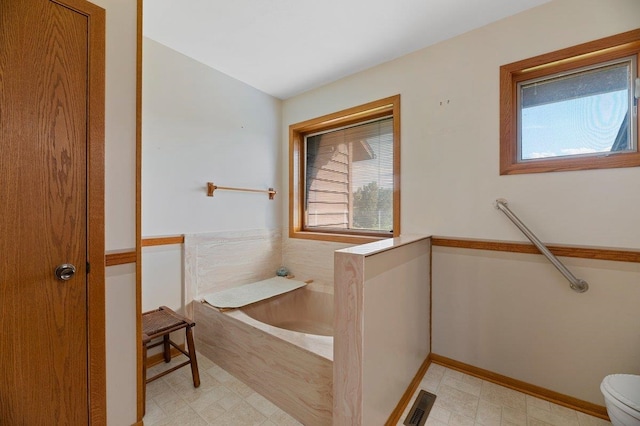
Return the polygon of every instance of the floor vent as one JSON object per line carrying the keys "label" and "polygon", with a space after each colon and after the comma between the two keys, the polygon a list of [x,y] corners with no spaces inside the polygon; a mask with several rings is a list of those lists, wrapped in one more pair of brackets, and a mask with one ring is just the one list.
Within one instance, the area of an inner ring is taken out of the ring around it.
{"label": "floor vent", "polygon": [[437,396],[421,389],[417,398],[407,416],[403,424],[409,426],[421,426],[425,425],[427,418]]}

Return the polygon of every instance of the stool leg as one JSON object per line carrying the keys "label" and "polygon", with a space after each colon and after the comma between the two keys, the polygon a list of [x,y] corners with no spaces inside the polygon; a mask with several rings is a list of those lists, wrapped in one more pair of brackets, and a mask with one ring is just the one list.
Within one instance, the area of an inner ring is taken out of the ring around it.
{"label": "stool leg", "polygon": [[187,325],[186,330],[186,336],[187,340],[189,357],[191,362],[190,363],[194,385],[196,388],[200,386],[200,381],[198,368],[195,348],[193,338],[191,327]]}
{"label": "stool leg", "polygon": [[170,341],[169,336],[169,334],[167,334],[163,336],[163,349],[164,361],[168,364],[171,360],[171,347],[169,341]]}

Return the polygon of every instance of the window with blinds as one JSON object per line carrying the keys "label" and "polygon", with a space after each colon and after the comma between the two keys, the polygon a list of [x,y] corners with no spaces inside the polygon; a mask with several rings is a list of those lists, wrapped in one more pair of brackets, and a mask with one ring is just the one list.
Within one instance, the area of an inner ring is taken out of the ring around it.
{"label": "window with blinds", "polygon": [[376,233],[393,231],[393,150],[394,146],[392,117],[385,117],[368,122],[326,132],[305,136],[305,230],[330,230],[334,229]]}
{"label": "window with blinds", "polygon": [[500,67],[500,174],[538,173],[640,166],[638,103],[640,96],[640,29],[623,33],[504,65]]}
{"label": "window with blinds", "polygon": [[359,244],[400,235],[400,94],[294,124],[289,125],[289,237]]}
{"label": "window with blinds", "polygon": [[629,124],[635,122],[633,83],[636,78],[636,57],[632,56],[610,63],[588,67],[569,73],[560,73],[518,83],[517,97],[519,117],[518,122],[518,161],[522,162],[544,158],[596,155],[602,153],[615,154],[635,151],[636,145],[636,137],[635,126]]}

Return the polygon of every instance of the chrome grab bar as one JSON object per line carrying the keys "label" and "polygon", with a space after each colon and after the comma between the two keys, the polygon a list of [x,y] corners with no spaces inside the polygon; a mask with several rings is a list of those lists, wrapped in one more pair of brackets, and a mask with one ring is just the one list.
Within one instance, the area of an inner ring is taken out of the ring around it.
{"label": "chrome grab bar", "polygon": [[496,199],[496,208],[502,211],[538,249],[563,275],[570,283],[570,287],[575,291],[581,293],[586,292],[589,286],[586,281],[576,278],[564,265],[556,256],[552,254],[549,250],[520,220],[507,206],[507,200],[503,199]]}

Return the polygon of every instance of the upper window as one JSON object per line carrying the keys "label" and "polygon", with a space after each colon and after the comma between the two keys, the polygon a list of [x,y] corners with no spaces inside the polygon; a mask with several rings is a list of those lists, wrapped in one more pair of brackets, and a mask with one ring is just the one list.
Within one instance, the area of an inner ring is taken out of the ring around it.
{"label": "upper window", "polygon": [[638,147],[638,124],[637,107],[639,91],[638,62],[640,51],[640,29],[507,65],[501,66],[501,174],[506,174],[639,166],[640,154]]}
{"label": "upper window", "polygon": [[290,205],[290,236],[294,237],[357,243],[399,235],[399,95],[290,126],[290,190],[292,195]]}

